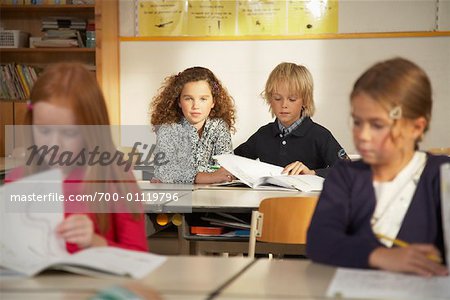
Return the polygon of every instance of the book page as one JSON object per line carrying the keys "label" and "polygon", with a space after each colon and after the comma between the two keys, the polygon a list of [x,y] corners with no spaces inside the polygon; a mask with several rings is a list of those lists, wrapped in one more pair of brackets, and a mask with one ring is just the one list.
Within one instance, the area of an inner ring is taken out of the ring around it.
{"label": "book page", "polygon": [[431,277],[427,278],[414,275],[408,275],[384,271],[370,270],[358,270],[354,269],[338,268],[327,290],[327,297],[351,298],[372,299],[430,299],[434,298],[443,299],[450,299],[450,277]]}
{"label": "book page", "polygon": [[246,184],[251,187],[255,187],[260,177],[264,177],[281,175],[283,168],[281,167],[254,160],[239,156],[230,154],[225,154],[223,155],[214,156],[214,157],[220,165],[226,169],[236,177]]}
{"label": "book page", "polygon": [[[58,260],[55,264],[57,269],[65,269],[77,273],[89,275],[98,275],[91,270],[97,270],[101,272],[123,276],[128,276],[139,279],[144,277],[154,270],[166,261],[166,257],[159,255],[138,251],[127,250],[115,247],[94,247],[76,253],[70,256]],[[85,267],[89,269],[84,273],[82,268],[72,268],[75,267]],[[69,265],[66,269],[65,265]]]}
{"label": "book page", "polygon": [[266,177],[263,179],[263,183],[267,183],[281,186],[286,188],[293,189],[305,192],[320,191],[322,190],[324,179],[321,177],[314,175],[284,175],[280,176]]}
{"label": "book page", "polygon": [[450,163],[447,163],[441,166],[441,199],[442,205],[441,210],[443,226],[444,239],[446,251],[446,257],[447,265],[450,272]]}
{"label": "book page", "polygon": [[[55,231],[56,227],[64,219],[63,210],[63,202],[57,201],[51,203],[51,211],[47,212],[41,210],[46,204],[38,201],[22,201],[19,203],[11,203],[11,197],[15,195],[50,195],[50,193],[62,194],[62,173],[58,170],[52,170],[27,177],[18,181],[4,185],[0,189],[0,266],[31,276],[38,272],[47,265],[51,263],[58,257],[63,257],[68,255],[65,246],[64,240],[58,237]],[[59,182],[59,184],[47,184],[49,180]],[[13,211],[20,207],[20,211]]]}

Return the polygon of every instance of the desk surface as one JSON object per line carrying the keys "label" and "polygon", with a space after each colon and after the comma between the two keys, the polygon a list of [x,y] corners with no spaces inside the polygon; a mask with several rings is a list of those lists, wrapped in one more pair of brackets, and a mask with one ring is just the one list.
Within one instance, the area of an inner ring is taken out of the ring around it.
{"label": "desk surface", "polygon": [[273,197],[295,197],[317,195],[319,193],[307,193],[296,191],[284,191],[262,190],[258,190],[244,188],[240,189],[199,189],[194,191],[192,202],[194,208],[233,208],[231,207],[239,208],[257,208],[263,199]]}
{"label": "desk surface", "polygon": [[[170,256],[164,264],[151,273],[146,278],[136,281],[145,286],[153,288],[164,294],[193,294],[208,295],[215,291],[234,277],[238,275],[243,269],[254,261],[242,257],[224,258],[226,257],[198,256],[187,257],[181,256]],[[49,272],[32,278],[2,278],[0,285],[1,295],[6,294],[11,295],[29,293],[40,293],[44,292],[51,293],[89,293],[93,294],[109,286],[128,283],[133,280],[120,277],[98,278],[63,273]]]}
{"label": "desk surface", "polygon": [[180,194],[184,193],[184,196],[179,198],[178,201],[170,201],[163,206],[172,212],[187,212],[191,207],[194,212],[207,211],[221,209],[225,212],[247,212],[258,207],[261,201],[266,198],[275,197],[290,197],[313,196],[317,196],[319,192],[313,192],[307,193],[298,191],[264,190],[260,189],[242,188],[213,187],[209,185],[189,185],[153,184],[140,182],[140,187],[145,191],[154,190],[171,191],[180,191]]}
{"label": "desk surface", "polygon": [[336,268],[313,263],[307,260],[295,260],[291,259],[281,260],[258,259],[256,263],[251,266],[244,273],[240,275],[239,279],[233,282],[221,292],[222,299],[231,298],[248,297],[277,299],[278,298],[299,298],[308,297],[312,299],[317,299],[324,298],[329,284],[335,272]]}

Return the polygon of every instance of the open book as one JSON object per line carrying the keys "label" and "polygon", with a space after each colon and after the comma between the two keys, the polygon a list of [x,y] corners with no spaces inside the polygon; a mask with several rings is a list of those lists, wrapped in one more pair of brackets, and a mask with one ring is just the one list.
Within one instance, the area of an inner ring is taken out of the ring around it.
{"label": "open book", "polygon": [[[8,260],[8,254],[5,258],[2,253],[1,266],[28,276],[34,276],[46,270],[61,270],[74,273],[91,276],[106,276],[110,275],[117,276],[126,276],[134,278],[142,278],[161,265],[166,259],[166,257],[158,255],[143,252],[127,250],[114,247],[93,247],[76,253],[71,255],[67,254],[61,257],[53,257],[49,259],[43,259],[34,253],[28,259],[22,260],[15,258]],[[30,258],[35,258],[37,261],[30,261]]]}
{"label": "open book", "polygon": [[112,247],[96,247],[84,250],[71,255],[66,250],[64,240],[56,235],[56,227],[64,218],[64,212],[63,202],[57,201],[52,201],[50,206],[45,206],[43,202],[27,201],[16,202],[12,201],[14,195],[28,196],[33,194],[37,197],[39,195],[62,194],[62,174],[57,170],[53,170],[27,177],[23,179],[0,187],[0,266],[28,276],[33,276],[47,269],[65,270],[70,272],[94,276],[99,275],[111,275],[130,276],[134,278],[142,278],[160,265],[165,261],[165,257],[142,252],[126,250]]}
{"label": "open book", "polygon": [[252,188],[277,189],[284,189],[297,190],[306,192],[317,191],[321,191],[322,189],[324,179],[315,175],[289,175],[281,174],[283,169],[282,167],[277,166],[255,160],[250,159],[230,154],[214,156],[220,166],[225,168],[242,182]]}

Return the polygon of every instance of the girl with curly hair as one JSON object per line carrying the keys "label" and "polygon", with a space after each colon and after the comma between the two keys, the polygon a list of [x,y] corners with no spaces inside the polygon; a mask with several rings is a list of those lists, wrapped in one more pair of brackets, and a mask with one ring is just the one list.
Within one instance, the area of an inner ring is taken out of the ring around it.
{"label": "girl with curly hair", "polygon": [[218,79],[209,69],[201,67],[193,67],[166,78],[157,96],[153,98],[151,105],[151,122],[157,133],[157,151],[165,154],[165,161],[160,165],[155,167],[155,176],[157,180],[167,183],[216,183],[230,181],[233,177],[228,171],[222,168],[215,170],[213,156],[232,152],[231,131],[234,131],[235,115],[234,101]]}

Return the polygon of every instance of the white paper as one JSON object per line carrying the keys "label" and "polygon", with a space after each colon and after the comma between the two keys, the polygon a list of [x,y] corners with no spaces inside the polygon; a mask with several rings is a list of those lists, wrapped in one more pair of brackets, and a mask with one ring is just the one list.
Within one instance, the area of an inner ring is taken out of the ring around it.
{"label": "white paper", "polygon": [[443,228],[444,235],[444,239],[446,250],[446,255],[447,265],[450,272],[450,163],[447,163],[441,166],[441,204]]}
{"label": "white paper", "polygon": [[[285,174],[282,174],[283,168],[281,167],[231,154],[225,154],[223,155],[214,156],[220,165],[226,169],[245,184],[253,188],[266,188],[265,185],[270,184],[291,190],[297,190],[306,192],[315,191],[322,191],[323,178],[315,175],[297,175],[293,176]],[[273,186],[269,186],[268,189],[275,189]]]}
{"label": "white paper", "polygon": [[450,277],[433,277],[427,278],[414,275],[408,275],[384,271],[372,270],[359,270],[342,268],[338,268],[327,290],[327,297],[355,298],[368,299],[406,299],[410,300],[417,299],[450,299]]}
{"label": "white paper", "polygon": [[164,256],[138,251],[134,251],[113,247],[93,247],[88,249],[78,252],[70,256],[62,258],[57,261],[55,261],[53,265],[60,265],[62,269],[67,269],[74,272],[84,274],[82,269],[76,270],[64,267],[65,265],[82,267],[86,266],[93,269],[117,275],[126,276],[130,276],[134,278],[143,278],[154,270],[168,259]]}
{"label": "white paper", "polygon": [[320,191],[322,190],[324,179],[321,177],[314,175],[285,175],[283,176],[265,177],[261,180],[262,184],[268,183],[281,186],[290,189],[294,189],[305,192]]}
{"label": "white paper", "polygon": [[[57,226],[64,219],[63,208],[63,202],[51,202],[51,210],[47,203],[30,201],[29,202],[11,203],[10,195],[30,195],[34,193],[36,195],[44,195],[52,193],[57,193],[62,194],[62,184],[50,184],[50,181],[55,181],[62,182],[62,173],[58,170],[52,170],[27,177],[18,181],[4,185],[0,189],[0,266],[24,273],[28,275],[35,273],[43,265],[51,263],[57,257],[63,257],[69,255],[66,250],[64,240],[58,237],[55,231]],[[24,207],[24,212],[11,212],[7,208],[13,209],[15,204]],[[50,212],[42,212],[42,207],[47,207]]]}
{"label": "white paper", "polygon": [[213,157],[217,160],[221,167],[223,167],[243,182],[251,187],[254,187],[260,177],[265,177],[281,175],[283,168],[281,167],[254,160],[235,155],[229,154],[224,154],[222,155],[218,155]]}
{"label": "white paper", "polygon": [[24,212],[9,212],[14,206],[9,203],[10,195],[27,194],[45,195],[51,193],[62,193],[63,176],[59,170],[52,170],[27,177],[0,187],[0,266],[29,276],[33,276],[46,269],[52,268],[65,270],[76,273],[90,275],[100,275],[100,272],[137,278],[142,278],[166,261],[165,257],[147,253],[122,249],[113,247],[95,247],[84,250],[71,255],[66,250],[64,240],[56,235],[56,228],[64,219],[64,202],[54,201],[47,208],[53,212],[42,212],[43,202],[28,201]]}

